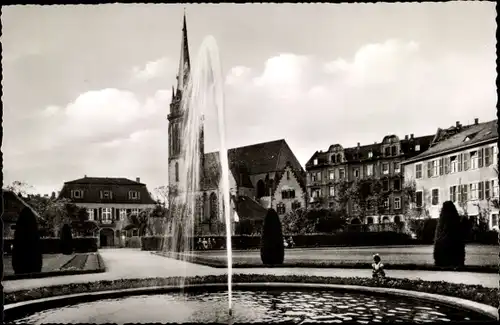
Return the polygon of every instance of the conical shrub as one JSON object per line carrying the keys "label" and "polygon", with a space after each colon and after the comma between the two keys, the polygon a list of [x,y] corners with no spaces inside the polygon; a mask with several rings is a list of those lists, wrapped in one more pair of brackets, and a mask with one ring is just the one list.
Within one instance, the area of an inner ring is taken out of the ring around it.
{"label": "conical shrub", "polygon": [[71,255],[73,252],[73,240],[72,235],[71,228],[68,224],[64,224],[61,230],[60,239],[61,249],[61,253],[65,255]]}
{"label": "conical shrub", "polygon": [[450,200],[443,203],[439,219],[436,229],[435,235],[433,256],[435,265],[445,267],[459,267],[465,265],[465,241],[463,227],[461,219],[455,206]]}
{"label": "conical shrub", "polygon": [[33,212],[29,208],[25,207],[21,212],[18,218],[14,235],[12,257],[12,264],[15,274],[34,273],[38,273],[42,271],[43,260],[40,236],[38,229],[37,219]]}
{"label": "conical shrub", "polygon": [[261,259],[264,264],[273,265],[283,264],[284,260],[284,246],[281,222],[277,213],[274,209],[269,209],[266,216],[264,221],[262,234],[261,241],[261,248],[260,252],[261,256]]}

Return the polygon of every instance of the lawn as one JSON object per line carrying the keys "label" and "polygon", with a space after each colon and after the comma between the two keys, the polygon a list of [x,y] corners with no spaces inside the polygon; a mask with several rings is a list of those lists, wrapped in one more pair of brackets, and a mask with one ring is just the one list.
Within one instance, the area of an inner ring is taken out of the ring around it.
{"label": "lawn", "polygon": [[[98,255],[98,253],[78,253],[76,254],[67,255],[59,254],[44,254],[43,259],[42,274],[53,276],[59,275],[65,275],[76,272],[88,273],[101,271],[104,267],[101,259]],[[20,277],[15,274],[12,265],[12,256],[4,256],[3,260],[4,262],[4,280],[14,279]]]}
{"label": "lawn", "polygon": [[[433,257],[433,246],[395,246],[393,247],[347,247],[313,248],[305,249],[301,248],[295,249],[287,249],[285,252],[285,266],[320,267],[332,267],[336,266],[355,267],[369,267],[372,262],[373,254],[377,253],[381,256],[383,264],[397,268],[402,268],[407,269],[431,266],[434,264]],[[466,267],[472,271],[472,269],[485,268],[495,270],[498,268],[498,257],[499,251],[497,246],[468,245],[466,248]],[[259,250],[250,250],[246,251],[233,251],[233,266],[238,267],[243,267],[262,266]],[[197,251],[192,253],[195,262],[202,264],[226,264],[226,256],[225,251]]]}

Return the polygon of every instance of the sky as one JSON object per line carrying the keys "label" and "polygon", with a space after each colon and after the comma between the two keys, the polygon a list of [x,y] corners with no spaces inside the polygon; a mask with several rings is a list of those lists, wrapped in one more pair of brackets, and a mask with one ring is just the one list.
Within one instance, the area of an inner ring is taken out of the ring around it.
{"label": "sky", "polygon": [[[168,112],[180,54],[182,19],[185,9],[192,65],[195,69],[198,50],[205,36],[211,35],[217,40],[224,79],[226,141],[229,148],[284,138],[303,166],[314,153],[336,143],[346,147],[379,142],[388,134],[421,136],[434,134],[438,127],[448,127],[459,121],[463,124],[473,123],[474,118],[484,121],[496,119],[496,15],[494,2],[429,2],[425,3],[329,4],[171,4],[114,4],[90,6],[12,6],[2,8],[3,128],[4,185],[20,180],[33,186],[32,191],[42,194],[60,190],[65,182],[86,176],[140,178],[152,193],[155,187],[168,184]],[[205,112],[207,124],[205,128],[207,152],[218,149],[215,112]]]}

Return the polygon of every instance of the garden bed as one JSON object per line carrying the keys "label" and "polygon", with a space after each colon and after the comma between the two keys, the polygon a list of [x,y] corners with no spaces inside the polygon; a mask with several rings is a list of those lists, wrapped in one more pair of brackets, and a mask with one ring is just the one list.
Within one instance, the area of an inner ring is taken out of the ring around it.
{"label": "garden bed", "polygon": [[[274,282],[331,284],[389,288],[417,291],[461,298],[496,307],[499,305],[498,294],[499,288],[487,288],[477,285],[468,285],[440,282],[388,278],[379,280],[368,278],[355,278],[304,276],[298,276],[294,275],[282,276],[250,274],[238,274],[233,276],[233,283]],[[184,278],[180,277],[161,278],[108,280],[86,283],[77,283],[37,288],[6,293],[4,299],[5,304],[70,294],[146,287],[173,285],[178,285],[182,281],[186,284],[227,283],[227,275],[219,276],[202,276]]]}
{"label": "garden bed", "polygon": [[4,256],[4,272],[3,281],[36,278],[41,278],[68,275],[72,275],[94,273],[100,273],[105,272],[105,265],[101,256],[97,253],[84,253],[82,254],[74,254],[70,255],[56,254],[48,254],[43,256],[43,263],[42,272],[38,273],[20,274],[15,274],[12,265],[12,256]]}
{"label": "garden bed", "polygon": [[[259,258],[233,257],[232,268],[260,268],[264,267],[289,268],[341,268],[364,269],[371,269],[371,263],[365,262],[348,262],[315,260],[306,260],[294,259],[287,261],[285,256],[285,262],[280,265],[264,265]],[[480,273],[498,273],[498,265],[468,265],[456,268],[450,267],[438,267],[431,264],[401,263],[384,263],[385,269],[402,270],[437,271],[471,272]],[[226,257],[222,258],[211,256],[202,256],[195,254],[189,254],[183,258],[190,262],[217,268],[227,268]],[[179,254],[169,253],[161,253],[155,252],[155,254],[177,259],[181,259]]]}

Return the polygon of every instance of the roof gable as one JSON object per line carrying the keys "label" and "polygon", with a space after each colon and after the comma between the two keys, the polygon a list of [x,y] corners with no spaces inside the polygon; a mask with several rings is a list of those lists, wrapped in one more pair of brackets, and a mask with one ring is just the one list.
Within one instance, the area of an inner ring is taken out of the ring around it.
{"label": "roof gable", "polygon": [[37,211],[35,210],[20,197],[12,191],[2,189],[3,203],[3,208],[2,221],[7,222],[17,222],[17,219],[22,210],[26,207],[30,209],[39,221],[44,219],[39,215]]}

